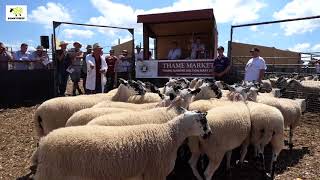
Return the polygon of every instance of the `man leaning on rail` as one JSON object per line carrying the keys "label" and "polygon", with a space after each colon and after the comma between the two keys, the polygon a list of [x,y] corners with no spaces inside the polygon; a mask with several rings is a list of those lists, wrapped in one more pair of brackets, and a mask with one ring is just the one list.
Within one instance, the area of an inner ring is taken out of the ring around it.
{"label": "man leaning on rail", "polygon": [[8,52],[5,46],[1,41],[0,43],[0,71],[7,71],[8,69],[8,61],[12,61],[13,59],[13,58],[10,52]]}

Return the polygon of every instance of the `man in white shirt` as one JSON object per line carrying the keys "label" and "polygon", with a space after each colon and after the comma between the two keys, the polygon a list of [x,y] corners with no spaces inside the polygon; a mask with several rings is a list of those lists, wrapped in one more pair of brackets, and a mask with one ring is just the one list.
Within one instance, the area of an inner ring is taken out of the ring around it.
{"label": "man in white shirt", "polygon": [[172,44],[173,44],[173,48],[169,51],[168,55],[167,59],[168,57],[168,60],[172,60],[181,59],[181,48],[178,47],[178,45],[177,41],[173,41]]}
{"label": "man in white shirt", "polygon": [[245,81],[254,81],[261,82],[262,78],[263,79],[265,72],[265,71],[267,68],[265,61],[262,57],[259,56],[259,49],[255,47],[250,50],[252,57],[247,63],[245,69]]}

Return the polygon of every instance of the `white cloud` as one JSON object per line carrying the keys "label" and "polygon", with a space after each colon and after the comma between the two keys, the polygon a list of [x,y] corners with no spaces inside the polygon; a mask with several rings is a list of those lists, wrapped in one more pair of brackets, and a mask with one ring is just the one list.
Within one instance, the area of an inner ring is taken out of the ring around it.
{"label": "white cloud", "polygon": [[71,29],[65,29],[61,32],[63,32],[64,37],[70,39],[70,38],[74,38],[75,36],[89,39],[90,37],[91,39],[94,34],[91,30],[87,30]]}
{"label": "white cloud", "polygon": [[[320,11],[320,1],[318,0],[294,0],[290,2],[289,2],[284,8],[279,11],[274,13],[273,17],[278,20],[283,19],[287,19],[303,17],[310,16],[318,15]],[[302,21],[297,21],[293,22],[283,23],[280,24],[281,28],[285,30],[285,35],[290,36],[290,35],[306,33],[307,32],[311,32],[320,27],[320,20],[304,20]]]}
{"label": "white cloud", "polygon": [[258,31],[258,27],[256,26],[250,26],[250,30],[256,32]]}
{"label": "white cloud", "polygon": [[312,47],[312,51],[316,51],[319,52],[320,50],[320,44],[317,44]]}
{"label": "white cloud", "polygon": [[[98,17],[91,17],[88,23],[97,24],[110,25],[115,26],[130,27],[135,28],[135,34],[142,34],[142,25],[136,23],[137,19],[137,15],[155,13],[179,11],[200,9],[209,8],[213,8],[217,23],[225,23],[229,22],[236,23],[243,23],[253,21],[259,19],[259,12],[262,8],[267,6],[266,4],[258,0],[226,0],[222,1],[218,0],[202,0],[200,4],[198,0],[178,0],[173,3],[169,6],[165,7],[146,10],[139,9],[135,9],[129,5],[113,2],[110,0],[91,0],[93,6],[103,15]],[[108,29],[110,30],[102,30],[110,35],[114,35],[116,31]]]}
{"label": "white cloud", "polygon": [[58,3],[49,2],[45,5],[47,6],[40,6],[38,7],[34,10],[32,10],[31,14],[29,17],[29,21],[45,25],[45,28],[52,28],[52,21],[71,21],[72,19],[70,13],[69,15],[69,10],[65,8],[65,7]]}
{"label": "white cloud", "polygon": [[305,52],[309,51],[310,47],[311,47],[310,43],[299,43],[297,44],[293,47],[288,49],[291,51],[300,52]]}

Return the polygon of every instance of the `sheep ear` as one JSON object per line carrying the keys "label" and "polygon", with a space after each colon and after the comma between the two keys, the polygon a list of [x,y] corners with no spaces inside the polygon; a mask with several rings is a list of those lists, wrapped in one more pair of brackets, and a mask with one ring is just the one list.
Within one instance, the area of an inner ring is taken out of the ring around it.
{"label": "sheep ear", "polygon": [[227,89],[230,91],[235,91],[235,88],[227,84],[226,85]]}
{"label": "sheep ear", "polygon": [[171,101],[175,99],[176,97],[176,95],[172,93],[169,93],[169,96]]}
{"label": "sheep ear", "polygon": [[202,89],[198,88],[190,92],[190,94],[194,95],[198,94],[201,90]]}
{"label": "sheep ear", "polygon": [[119,78],[119,83],[122,84],[127,85],[128,82],[125,80],[121,78]]}
{"label": "sheep ear", "polygon": [[180,108],[182,113],[186,113],[188,110],[182,107],[178,107]]}

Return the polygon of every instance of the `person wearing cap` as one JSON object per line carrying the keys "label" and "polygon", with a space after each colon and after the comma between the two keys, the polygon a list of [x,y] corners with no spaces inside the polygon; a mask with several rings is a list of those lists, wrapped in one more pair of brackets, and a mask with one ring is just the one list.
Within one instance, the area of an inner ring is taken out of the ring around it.
{"label": "person wearing cap", "polygon": [[115,84],[115,65],[118,59],[115,55],[115,51],[112,49],[109,51],[110,55],[105,58],[106,62],[108,66],[108,69],[106,75],[107,81],[105,89],[105,92],[108,92],[114,88]]}
{"label": "person wearing cap", "polygon": [[265,72],[265,71],[267,68],[266,63],[265,65],[265,60],[261,57],[259,55],[260,50],[257,48],[255,47],[250,50],[252,57],[247,63],[245,69],[245,81],[252,81],[261,82],[264,76]]}
{"label": "person wearing cap", "polygon": [[56,51],[56,57],[58,82],[58,95],[61,96],[65,96],[65,92],[66,90],[69,73],[66,71],[71,64],[71,58],[69,54],[67,49],[68,43],[61,41],[59,45],[60,49]]}
{"label": "person wearing cap", "polygon": [[83,94],[79,86],[80,79],[81,73],[81,60],[83,57],[83,53],[81,50],[82,45],[78,42],[74,42],[73,44],[74,48],[73,48],[69,51],[71,58],[71,63],[70,67],[68,67],[70,74],[71,79],[73,83],[73,88],[72,93],[74,97],[76,95],[76,91],[78,91],[79,94]]}
{"label": "person wearing cap", "polygon": [[14,54],[14,61],[16,61],[15,65],[14,63],[15,69],[16,70],[28,70],[29,64],[28,60],[29,62],[31,59],[31,55],[29,51],[28,50],[28,45],[26,43],[22,43],[20,47],[20,50],[15,53]]}
{"label": "person wearing cap", "polygon": [[85,94],[89,94],[87,93],[86,84],[87,70],[86,57],[87,55],[92,54],[92,45],[87,45],[86,50],[88,51],[84,52],[83,57],[82,64],[81,73],[81,77],[83,80],[83,86],[85,93]]}
{"label": "person wearing cap", "polygon": [[224,56],[224,47],[220,46],[217,49],[218,53],[218,57],[215,59],[213,64],[214,70],[214,76],[216,80],[225,81],[227,80],[226,76],[229,71],[231,66],[230,65],[230,61],[228,57]]}
{"label": "person wearing cap", "polygon": [[8,52],[5,46],[1,41],[0,43],[0,71],[7,71],[8,69],[8,61],[12,61],[13,59],[13,58],[10,52]]}
{"label": "person wearing cap", "polygon": [[47,54],[44,50],[43,46],[39,46],[41,45],[37,46],[36,51],[33,52],[31,56],[33,61],[37,61],[36,62],[32,62],[32,65],[33,69],[42,69],[46,68],[47,65],[49,61],[49,58]]}
{"label": "person wearing cap", "polygon": [[142,51],[140,46],[138,45],[136,46],[136,50],[137,52],[135,54],[135,58],[136,62],[138,60],[143,60],[144,59],[143,55],[143,51]]}
{"label": "person wearing cap", "polygon": [[177,41],[173,41],[172,44],[172,49],[170,49],[167,57],[168,60],[174,60],[181,59],[181,48],[178,47],[178,43]]}
{"label": "person wearing cap", "polygon": [[105,73],[107,72],[108,68],[108,66],[105,60],[102,55],[103,53],[102,49],[103,49],[98,43],[94,43],[96,44],[93,44],[93,53],[86,56],[87,69],[87,73],[86,88],[87,89],[89,94],[100,93],[104,92],[104,88],[106,83]]}

